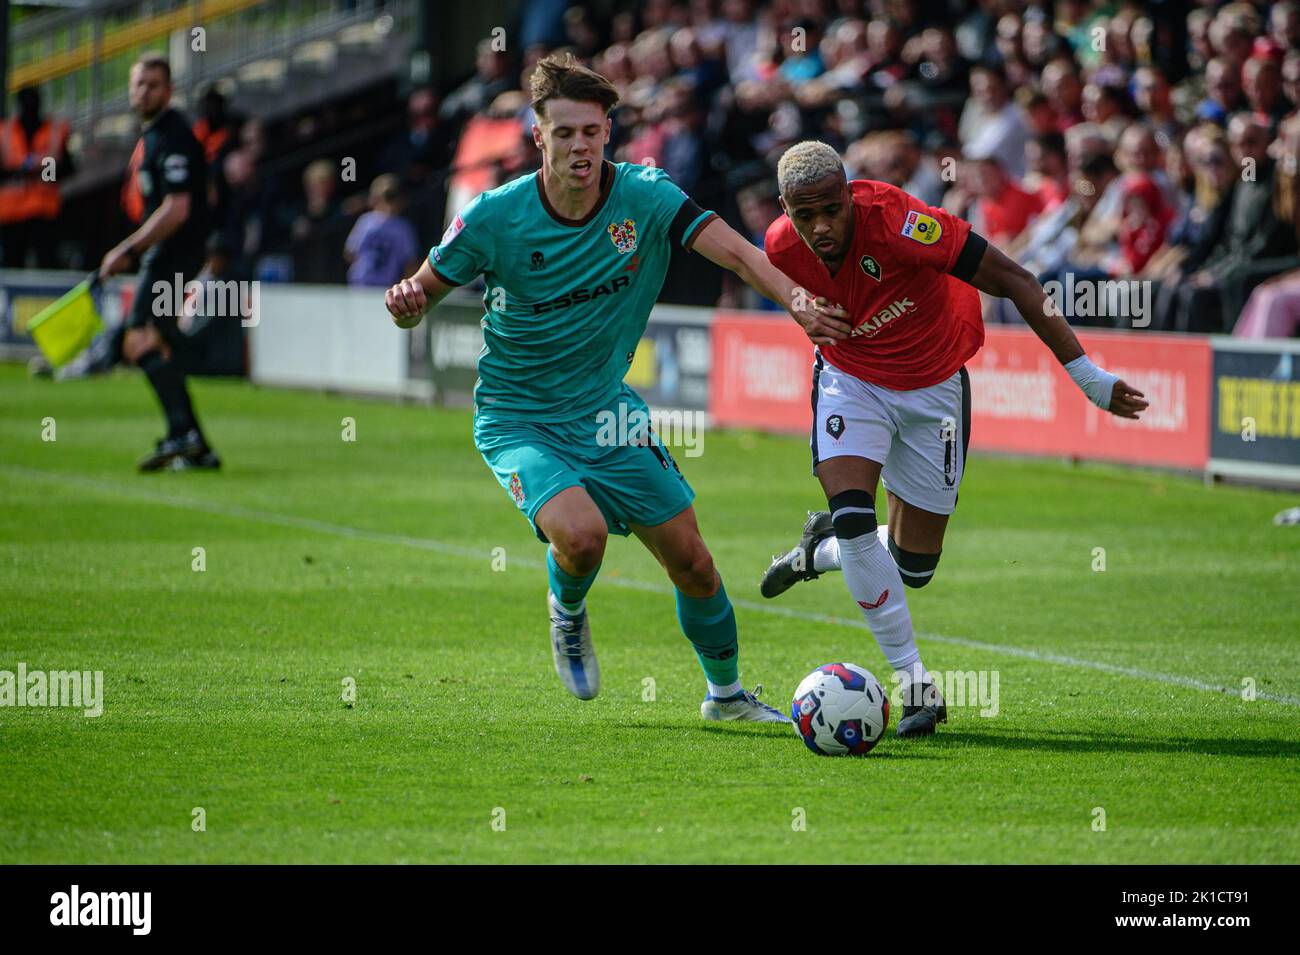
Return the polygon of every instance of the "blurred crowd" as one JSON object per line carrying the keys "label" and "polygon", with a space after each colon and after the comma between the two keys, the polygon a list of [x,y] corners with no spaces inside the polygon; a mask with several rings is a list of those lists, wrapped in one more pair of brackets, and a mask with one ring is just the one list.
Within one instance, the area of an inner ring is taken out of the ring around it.
{"label": "blurred crowd", "polygon": [[[230,114],[222,92],[212,87],[201,99],[193,129],[207,156],[212,231],[208,251],[230,275],[268,280],[386,286],[417,268],[422,255],[417,228],[405,215],[408,189],[402,179],[387,169],[402,167],[417,176],[409,154],[398,154],[398,144],[411,138],[408,130],[394,136],[392,144],[363,159],[356,156],[322,157],[293,162],[345,122],[322,115],[301,116],[286,130],[278,130],[280,153],[290,152],[289,161],[269,159],[270,134],[262,120]],[[286,150],[286,139],[294,140],[299,150]],[[373,179],[361,181],[367,169]]]}
{"label": "blurred crowd", "polygon": [[[602,20],[582,6],[559,7],[550,28],[525,37],[517,60],[483,42],[475,76],[441,100],[437,116],[452,151],[448,208],[455,210],[479,192],[538,166],[528,129],[533,119],[524,93],[532,65],[545,53],[564,47],[613,81],[623,96],[615,115],[610,158],[659,165],[700,202],[716,209],[757,243],[779,210],[772,172],[783,149],[803,138],[820,138],[840,150],[849,176],[887,181],[962,216],[1046,281],[1151,281],[1150,328],[1290,336],[1300,331],[1300,213],[1295,198],[1300,127],[1300,2],[1222,3],[978,0],[771,0],[652,0]],[[711,304],[757,306],[748,289],[729,283]],[[1070,315],[1079,324],[1128,325],[1135,316]],[[987,321],[1020,321],[999,303],[989,302]]]}
{"label": "blurred crowd", "polygon": [[[264,163],[268,132],[260,122],[229,115],[219,91],[208,91],[192,117],[212,164],[213,251],[265,278],[385,285],[411,270],[451,216],[478,193],[538,168],[527,80],[540,57],[567,48],[620,89],[608,158],[662,166],[685,191],[761,245],[767,225],[780,214],[773,171],[784,148],[815,137],[839,149],[850,177],[887,181],[965,218],[1046,282],[1149,281],[1149,328],[1259,336],[1300,335],[1299,205],[1300,0],[1265,2],[1065,0],[659,0],[615,5],[532,0],[500,41],[480,42],[472,75],[446,89],[418,88],[409,95],[401,128],[379,140],[349,182],[338,158],[319,149],[293,167]],[[663,298],[701,306],[775,308],[729,277],[683,255],[670,272]],[[294,127],[302,153],[330,132],[309,118]],[[1066,313],[1078,324],[1129,325],[1135,316]],[[1017,323],[1019,316],[990,300],[985,320]]]}

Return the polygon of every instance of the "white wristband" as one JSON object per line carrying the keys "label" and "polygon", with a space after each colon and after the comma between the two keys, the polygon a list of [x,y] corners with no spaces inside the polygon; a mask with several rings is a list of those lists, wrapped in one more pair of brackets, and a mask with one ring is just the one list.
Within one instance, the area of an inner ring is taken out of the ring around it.
{"label": "white wristband", "polygon": [[1119,377],[1096,366],[1086,354],[1064,365],[1066,371],[1093,404],[1104,410],[1109,410],[1115,382]]}

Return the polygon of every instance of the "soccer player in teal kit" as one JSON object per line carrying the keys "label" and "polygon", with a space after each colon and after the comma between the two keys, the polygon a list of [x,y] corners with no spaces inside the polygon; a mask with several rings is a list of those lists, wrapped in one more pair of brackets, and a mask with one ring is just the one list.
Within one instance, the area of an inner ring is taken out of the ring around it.
{"label": "soccer player in teal kit", "polygon": [[635,534],[662,565],[676,588],[677,617],[704,670],[709,689],[700,710],[704,719],[788,722],[786,715],[760,702],[740,681],[735,614],[695,520],[692,490],[659,438],[646,426],[610,442],[608,421],[649,422],[646,404],[623,381],[668,268],[672,242],[706,256],[775,301],[787,303],[794,318],[811,334],[847,314],[811,297],[768,262],[764,255],[712,213],[702,210],[659,169],[602,159],[618,94],[606,80],[565,54],[540,61],[531,78],[535,145],[544,153],[542,170],[478,196],[462,210],[416,274],[387,290],[386,304],[397,325],[411,328],[451,289],[484,274],[487,287],[474,421],[475,443],[491,470],[548,548],[550,633],[556,671],[568,689],[582,700],[596,696],[600,680],[584,598],[596,578],[609,534]]}

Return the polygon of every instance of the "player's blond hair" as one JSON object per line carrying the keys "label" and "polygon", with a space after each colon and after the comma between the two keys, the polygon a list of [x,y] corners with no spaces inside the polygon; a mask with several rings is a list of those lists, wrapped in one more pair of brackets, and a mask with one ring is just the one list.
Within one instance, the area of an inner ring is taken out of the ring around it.
{"label": "player's blond hair", "polygon": [[809,140],[792,145],[780,158],[777,170],[779,192],[785,197],[792,189],[814,184],[832,175],[845,176],[843,162],[834,148],[824,142]]}

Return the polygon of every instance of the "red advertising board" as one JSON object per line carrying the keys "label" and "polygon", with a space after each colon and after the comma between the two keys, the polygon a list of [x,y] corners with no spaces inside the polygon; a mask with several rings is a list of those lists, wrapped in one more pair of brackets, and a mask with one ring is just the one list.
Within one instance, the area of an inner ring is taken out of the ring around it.
{"label": "red advertising board", "polygon": [[[1211,354],[1210,342],[1204,337],[1136,332],[1079,332],[1080,340],[1093,360],[1143,392],[1152,405],[1137,422],[1109,415],[1089,403],[1044,345],[1027,329],[990,326],[983,349],[967,364],[972,384],[972,447],[978,449],[1030,454],[1057,455],[1176,467],[1204,468],[1209,459]],[[792,320],[719,312],[713,326],[714,374],[710,389],[710,414],[716,425],[805,433],[810,424],[812,345]]]}
{"label": "red advertising board", "polygon": [[712,326],[713,379],[710,386],[709,413],[714,424],[726,427],[750,427],[782,432],[808,432],[811,424],[811,392],[813,345],[793,320],[780,314],[759,317],[719,311]]}
{"label": "red advertising board", "polygon": [[978,449],[1111,460],[1140,464],[1203,468],[1209,460],[1210,379],[1212,355],[1208,339],[1195,336],[1134,332],[1079,332],[1080,341],[1093,361],[1144,393],[1151,405],[1138,421],[1114,417],[1088,402],[1060,365],[1030,330],[989,326],[984,347],[967,365],[972,384],[972,447]]}

